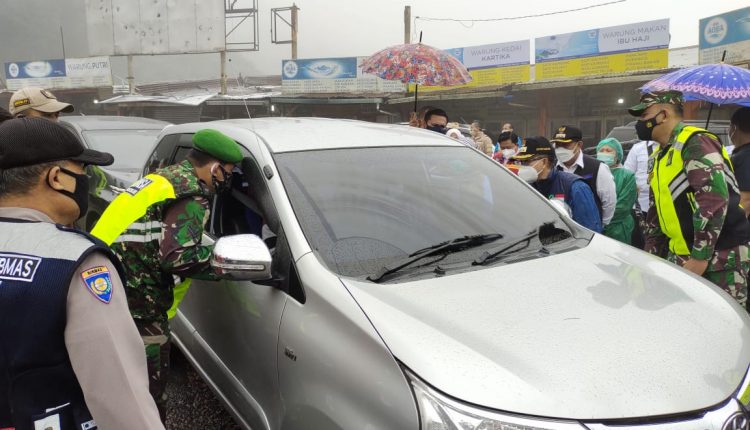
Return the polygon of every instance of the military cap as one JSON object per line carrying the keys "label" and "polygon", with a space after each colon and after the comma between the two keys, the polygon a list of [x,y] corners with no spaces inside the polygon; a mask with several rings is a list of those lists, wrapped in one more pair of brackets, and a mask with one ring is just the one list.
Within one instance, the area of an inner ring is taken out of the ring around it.
{"label": "military cap", "polygon": [[192,140],[194,148],[213,157],[222,162],[235,164],[241,162],[243,156],[239,145],[234,140],[215,129],[204,129],[195,133]]}
{"label": "military cap", "polygon": [[551,141],[553,143],[566,143],[577,142],[582,140],[582,132],[579,128],[572,126],[564,125],[559,127],[557,132],[554,137]]}
{"label": "military cap", "polygon": [[671,104],[681,106],[684,104],[684,98],[682,93],[679,91],[668,90],[670,91],[659,91],[644,93],[640,99],[640,103],[628,109],[628,112],[633,116],[638,117],[649,107],[656,104]]}
{"label": "military cap", "polygon": [[527,137],[523,145],[515,156],[512,157],[513,160],[524,161],[540,156],[551,157],[555,157],[555,150],[551,143],[543,136]]}

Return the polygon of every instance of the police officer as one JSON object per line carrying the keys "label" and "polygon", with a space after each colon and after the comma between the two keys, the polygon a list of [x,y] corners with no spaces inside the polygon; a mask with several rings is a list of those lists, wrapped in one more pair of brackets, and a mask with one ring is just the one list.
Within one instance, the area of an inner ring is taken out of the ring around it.
{"label": "police officer", "polygon": [[45,89],[36,87],[26,87],[20,89],[12,94],[9,104],[9,111],[15,117],[42,117],[54,121],[58,121],[60,113],[70,113],[74,111],[74,107],[68,103],[61,102],[49,91]]}
{"label": "police officer", "polygon": [[163,429],[156,407],[149,393],[146,367],[141,340],[130,316],[117,260],[106,246],[86,234],[64,226],[73,224],[85,211],[88,195],[84,165],[107,165],[113,162],[112,155],[85,149],[74,135],[59,125],[42,118],[24,118],[5,121],[0,127],[0,346],[0,428],[31,429],[124,429],[128,428]]}
{"label": "police officer", "polygon": [[703,129],[685,125],[682,120],[684,98],[678,91],[643,93],[639,104],[629,109],[630,114],[639,118],[635,127],[640,140],[646,141],[655,140],[660,146],[651,156],[649,177],[650,187],[650,207],[647,214],[646,251],[662,256],[690,271],[711,281],[732,295],[741,305],[745,304],[747,296],[747,277],[750,266],[750,250],[747,245],[750,240],[750,226],[740,205],[740,194],[728,154],[716,136]]}
{"label": "police officer", "polygon": [[210,196],[229,188],[233,167],[243,159],[239,145],[229,137],[213,129],[203,129],[193,136],[193,146],[185,161],[156,171],[130,186],[111,203],[93,229],[92,234],[111,246],[128,271],[126,286],[130,310],[145,344],[151,391],[163,418],[167,415],[165,389],[169,370],[170,336],[168,313],[173,314],[188,285],[189,280],[175,287],[174,277],[189,278],[214,279],[210,266],[211,246],[201,245],[203,232],[210,213]]}
{"label": "police officer", "polygon": [[601,233],[603,228],[593,193],[587,183],[580,177],[571,173],[560,171],[555,168],[556,162],[555,149],[547,139],[541,136],[527,138],[517,154],[513,158],[514,162],[522,166],[519,170],[518,174],[538,191],[551,200],[557,200],[565,206],[574,220],[583,226],[593,231]]}

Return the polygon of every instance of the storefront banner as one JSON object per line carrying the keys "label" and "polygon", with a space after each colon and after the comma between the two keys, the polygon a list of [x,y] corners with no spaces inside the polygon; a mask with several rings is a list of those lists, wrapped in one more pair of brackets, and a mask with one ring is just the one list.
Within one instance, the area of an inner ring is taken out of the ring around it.
{"label": "storefront banner", "polygon": [[725,50],[726,52],[725,63],[740,63],[750,61],[750,6],[723,14],[701,19],[699,23],[700,42],[699,47],[699,64],[719,63]]}
{"label": "storefront banner", "polygon": [[[487,86],[499,86],[513,83],[530,81],[530,40],[449,49],[445,51],[457,58],[468,70],[473,79],[470,83],[458,86],[444,87],[436,87],[420,86],[420,91],[430,91]],[[410,85],[410,91],[414,91],[414,85]]]}
{"label": "storefront banner", "polygon": [[668,64],[669,19],[652,21],[543,37],[535,40],[536,80],[619,73],[634,70],[642,70],[666,68]]}
{"label": "storefront banner", "polygon": [[88,58],[58,59],[23,62],[13,62],[5,63],[4,70],[8,90],[15,90],[29,86],[41,87],[48,89],[66,89],[112,87],[112,75],[109,57],[92,57]]}
{"label": "storefront banner", "polygon": [[288,60],[282,61],[282,92],[288,94],[317,93],[365,93],[388,92],[404,92],[405,85],[397,81],[386,81],[370,74],[363,74],[360,67],[365,57],[347,57],[345,58],[331,58]]}

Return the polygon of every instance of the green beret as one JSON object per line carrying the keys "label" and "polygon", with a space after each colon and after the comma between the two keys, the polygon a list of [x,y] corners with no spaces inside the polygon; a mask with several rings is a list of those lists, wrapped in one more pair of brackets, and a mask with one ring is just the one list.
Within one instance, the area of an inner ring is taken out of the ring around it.
{"label": "green beret", "polygon": [[239,145],[232,139],[219,131],[212,129],[204,129],[195,133],[192,139],[194,148],[211,156],[222,162],[238,164],[243,158]]}

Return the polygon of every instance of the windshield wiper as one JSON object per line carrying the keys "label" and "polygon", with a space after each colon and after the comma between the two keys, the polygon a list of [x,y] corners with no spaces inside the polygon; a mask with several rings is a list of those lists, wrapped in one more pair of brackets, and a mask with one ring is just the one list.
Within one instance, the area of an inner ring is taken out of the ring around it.
{"label": "windshield wiper", "polygon": [[[495,259],[517,253],[530,247],[533,239],[538,236],[542,245],[537,251],[541,253],[548,254],[551,252],[543,245],[546,243],[551,243],[571,237],[570,233],[564,230],[555,227],[554,222],[548,222],[541,225],[527,234],[509,243],[499,250],[491,253],[486,251],[482,255],[472,262],[472,265],[483,265],[490,261],[494,261]],[[525,246],[518,246],[525,243]]]}
{"label": "windshield wiper", "polygon": [[[517,240],[512,242],[496,252],[490,253],[486,251],[479,257],[471,263],[473,265],[481,265],[485,264],[489,261],[501,256],[504,256],[519,252],[529,247],[533,239],[537,236],[537,232],[533,231],[527,235],[522,237]],[[523,243],[526,245],[516,249],[512,249]]]}
{"label": "windshield wiper", "polygon": [[405,260],[389,265],[384,266],[376,273],[368,276],[367,279],[373,282],[379,282],[386,276],[397,272],[419,261],[431,256],[447,254],[460,251],[479,246],[501,239],[504,235],[497,233],[465,236],[437,244],[414,252],[408,256]]}

